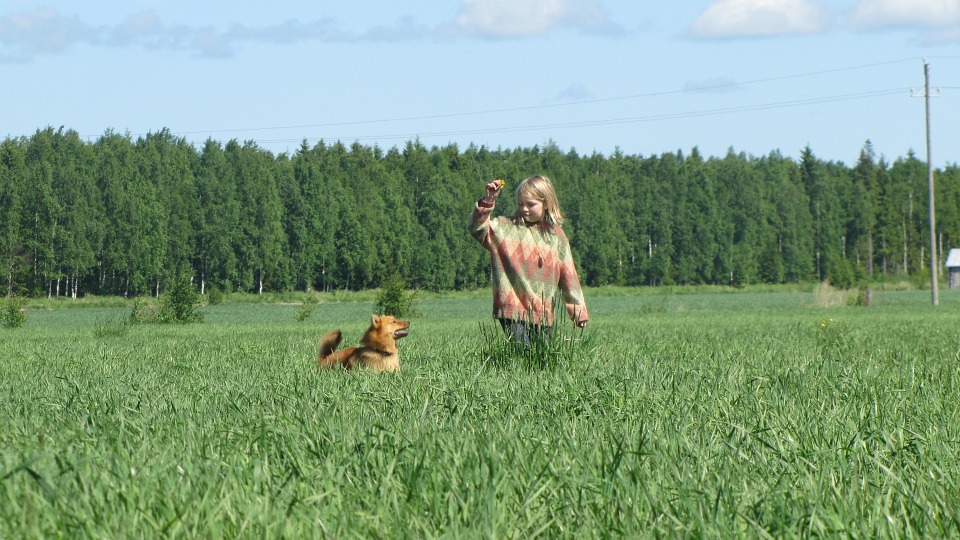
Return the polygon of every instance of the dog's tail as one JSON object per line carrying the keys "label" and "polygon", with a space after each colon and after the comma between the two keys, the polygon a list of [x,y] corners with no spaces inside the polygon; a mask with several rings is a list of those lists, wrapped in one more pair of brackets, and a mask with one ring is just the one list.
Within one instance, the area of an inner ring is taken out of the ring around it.
{"label": "dog's tail", "polygon": [[318,343],[318,354],[317,363],[322,367],[329,367],[328,365],[327,358],[336,351],[342,340],[342,334],[339,329],[335,329],[322,337]]}

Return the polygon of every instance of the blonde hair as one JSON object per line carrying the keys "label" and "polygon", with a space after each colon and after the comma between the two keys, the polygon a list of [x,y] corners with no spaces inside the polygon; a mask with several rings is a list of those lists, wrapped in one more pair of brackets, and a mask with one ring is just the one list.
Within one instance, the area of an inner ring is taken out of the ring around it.
{"label": "blonde hair", "polygon": [[[543,204],[544,210],[544,216],[543,220],[549,225],[553,227],[558,227],[562,225],[564,219],[555,190],[550,179],[544,175],[534,175],[523,180],[516,188],[516,196],[519,202],[520,197],[524,195],[537,200]],[[513,218],[518,223],[522,218],[518,203],[518,208]]]}

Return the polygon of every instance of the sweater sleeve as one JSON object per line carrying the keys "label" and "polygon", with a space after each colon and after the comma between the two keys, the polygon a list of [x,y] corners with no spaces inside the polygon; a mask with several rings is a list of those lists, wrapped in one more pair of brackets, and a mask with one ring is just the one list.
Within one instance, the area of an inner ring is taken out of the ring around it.
{"label": "sweater sleeve", "polygon": [[475,202],[474,208],[468,220],[468,225],[471,236],[479,242],[487,251],[492,249],[490,237],[491,235],[491,221],[490,217],[495,204],[486,205],[485,201],[482,198]]}
{"label": "sweater sleeve", "polygon": [[575,322],[588,321],[589,317],[581,285],[573,258],[568,239],[561,231],[561,235],[559,247],[560,269],[558,288],[570,319]]}

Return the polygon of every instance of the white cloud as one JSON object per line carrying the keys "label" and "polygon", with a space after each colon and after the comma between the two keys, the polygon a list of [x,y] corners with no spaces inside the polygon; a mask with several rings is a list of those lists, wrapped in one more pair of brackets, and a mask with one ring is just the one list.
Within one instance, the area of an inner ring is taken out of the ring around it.
{"label": "white cloud", "polygon": [[563,102],[574,102],[592,99],[592,95],[583,84],[578,82],[571,85],[559,93],[556,97],[556,101]]}
{"label": "white cloud", "polygon": [[393,26],[376,26],[364,32],[363,38],[375,41],[381,41],[396,42],[409,40],[416,36],[425,36],[430,34],[433,30],[419,23],[410,16],[400,18]]}
{"label": "white cloud", "polygon": [[600,4],[594,0],[463,0],[463,7],[454,22],[459,29],[471,36],[491,38],[516,38],[542,35],[556,28],[563,27],[573,28],[590,33],[622,33],[621,29],[610,20]]}
{"label": "white cloud", "polygon": [[960,43],[960,26],[954,26],[942,31],[930,34],[922,39],[922,43],[925,45],[939,45]]}
{"label": "white cloud", "polygon": [[9,13],[0,17],[0,45],[10,51],[2,56],[9,59],[25,60],[35,55],[58,53],[82,42],[97,42],[98,30],[74,17],[67,17],[50,8],[44,8],[33,11]]}
{"label": "white cloud", "polygon": [[689,29],[690,35],[700,38],[717,38],[755,36],[769,36],[789,34],[807,34],[818,33],[826,30],[830,23],[830,15],[818,0],[715,0],[694,20]]}
{"label": "white cloud", "polygon": [[850,22],[854,27],[866,29],[899,26],[942,27],[960,23],[960,0],[860,0],[854,9],[850,17]]}
{"label": "white cloud", "polygon": [[394,41],[422,36],[430,31],[418,25],[410,18],[401,19],[394,27],[378,26],[361,35],[341,30],[335,20],[329,18],[311,21],[290,20],[282,23],[253,26],[234,24],[225,28],[216,28],[209,26],[167,25],[153,10],[142,11],[128,16],[119,24],[94,26],[76,17],[66,16],[53,9],[47,8],[28,12],[14,12],[0,15],[0,63],[13,62],[26,62],[42,55],[60,54],[80,44],[109,47],[125,47],[138,46],[148,49],[185,50],[204,57],[227,57],[233,55],[235,47],[243,43],[290,44],[309,41],[329,43],[338,43],[362,40],[381,41]]}
{"label": "white cloud", "polygon": [[248,25],[240,23],[221,26],[195,26],[187,24],[167,24],[154,10],[136,12],[113,24],[93,24],[50,8],[0,14],[0,62],[27,62],[44,55],[62,54],[80,45],[107,47],[141,47],[146,49],[186,51],[200,57],[230,57],[242,44],[267,43],[285,45],[308,42],[323,43],[344,43],[364,41],[392,42],[427,39],[434,37],[468,36],[487,38],[519,37],[542,34],[557,28],[570,28],[589,33],[621,34],[624,30],[611,21],[598,0],[463,0],[462,9],[456,20],[436,28],[426,27],[411,17],[404,17],[392,24],[375,26],[360,32],[344,30],[336,20],[328,18]]}

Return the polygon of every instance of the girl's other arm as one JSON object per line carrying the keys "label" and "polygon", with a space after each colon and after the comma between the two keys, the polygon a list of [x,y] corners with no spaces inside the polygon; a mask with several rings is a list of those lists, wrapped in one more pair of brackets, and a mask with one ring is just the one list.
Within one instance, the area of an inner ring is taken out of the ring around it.
{"label": "girl's other arm", "polygon": [[557,233],[561,235],[559,252],[560,260],[560,273],[558,287],[569,316],[581,329],[586,326],[589,316],[585,302],[582,288],[570,248],[568,240],[561,230]]}

